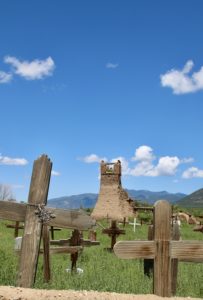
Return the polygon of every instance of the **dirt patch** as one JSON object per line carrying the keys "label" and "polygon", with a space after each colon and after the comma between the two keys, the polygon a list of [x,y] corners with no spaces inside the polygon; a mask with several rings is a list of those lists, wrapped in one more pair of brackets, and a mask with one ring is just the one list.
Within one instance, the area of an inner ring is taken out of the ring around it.
{"label": "dirt patch", "polygon": [[89,291],[84,291],[62,290],[44,290],[30,289],[20,288],[5,286],[0,286],[0,300],[57,300],[73,300],[71,299],[79,300],[77,299],[84,300],[161,300],[159,299],[181,300],[185,299],[202,300],[199,298],[189,298],[191,297],[184,298],[182,297],[164,298],[153,295],[141,295],[123,294],[103,292]]}

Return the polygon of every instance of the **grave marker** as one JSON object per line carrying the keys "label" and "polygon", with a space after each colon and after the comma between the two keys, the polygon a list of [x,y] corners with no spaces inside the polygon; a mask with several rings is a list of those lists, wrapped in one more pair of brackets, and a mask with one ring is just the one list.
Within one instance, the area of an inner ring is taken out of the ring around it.
{"label": "grave marker", "polygon": [[170,297],[172,293],[171,277],[172,271],[172,259],[176,259],[182,261],[203,262],[203,242],[199,241],[179,241],[171,240],[171,232],[170,228],[171,224],[171,208],[168,202],[164,200],[160,200],[155,203],[154,210],[154,240],[150,241],[119,241],[114,247],[115,254],[120,258],[126,259],[141,258],[154,259],[154,294],[164,297]]}
{"label": "grave marker", "polygon": [[[47,200],[48,191],[52,164],[50,160],[46,155],[43,155],[34,162],[33,170],[29,193],[28,204],[23,204],[6,201],[0,201],[0,219],[3,219],[12,221],[25,222],[25,226],[20,258],[20,263],[17,282],[17,285],[24,287],[31,287],[34,283],[37,266],[42,230],[42,225],[48,223],[49,226],[86,230],[92,228],[96,222],[92,220],[89,216],[84,213],[76,211],[70,211],[52,208],[45,208]],[[74,252],[78,250],[78,247],[72,247],[71,251]],[[52,250],[50,253],[54,252],[56,250]]]}
{"label": "grave marker", "polygon": [[121,234],[125,234],[125,230],[123,230],[118,227],[117,228],[117,223],[114,219],[112,222],[111,220],[111,227],[106,229],[104,229],[103,228],[102,233],[107,234],[108,234],[109,237],[111,237],[111,245],[110,249],[112,252],[114,245],[115,245],[117,236],[119,236]]}

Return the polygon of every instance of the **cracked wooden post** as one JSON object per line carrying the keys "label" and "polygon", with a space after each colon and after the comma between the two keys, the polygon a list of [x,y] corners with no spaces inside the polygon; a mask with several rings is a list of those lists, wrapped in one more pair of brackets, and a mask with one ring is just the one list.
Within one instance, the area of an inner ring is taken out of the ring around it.
{"label": "cracked wooden post", "polygon": [[24,236],[23,236],[21,252],[19,269],[17,281],[17,285],[23,287],[32,287],[34,283],[36,274],[40,243],[42,231],[42,224],[39,219],[35,212],[37,205],[45,205],[47,201],[48,192],[51,173],[52,163],[46,155],[42,155],[41,157],[34,162],[31,182],[30,187],[28,200],[28,204],[26,208],[25,223]]}

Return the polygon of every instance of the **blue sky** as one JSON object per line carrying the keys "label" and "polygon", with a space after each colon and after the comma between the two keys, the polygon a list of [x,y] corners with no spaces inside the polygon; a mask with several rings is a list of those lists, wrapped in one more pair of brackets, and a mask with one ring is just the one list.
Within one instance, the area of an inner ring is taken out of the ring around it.
{"label": "blue sky", "polygon": [[0,107],[1,111],[0,126],[1,130],[0,149],[0,183],[11,186],[15,197],[19,200],[27,200],[33,161],[41,154],[47,153],[53,162],[53,175],[51,179],[49,198],[88,192],[98,192],[99,188],[98,172],[100,159],[105,158],[109,161],[120,158],[123,164],[123,186],[130,189],[146,189],[154,191],[166,190],[170,192],[180,192],[189,193],[203,187],[203,145],[202,136],[203,120],[202,116],[203,106],[203,21],[202,17],[203,5],[202,0],[190,1],[73,1],[15,1],[5,0],[0,2]]}

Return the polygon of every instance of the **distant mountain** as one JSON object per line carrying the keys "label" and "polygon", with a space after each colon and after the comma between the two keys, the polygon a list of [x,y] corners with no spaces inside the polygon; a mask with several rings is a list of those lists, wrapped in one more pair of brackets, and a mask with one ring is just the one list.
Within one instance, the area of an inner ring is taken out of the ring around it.
{"label": "distant mountain", "polygon": [[150,204],[154,204],[157,200],[166,200],[170,202],[171,203],[173,203],[181,199],[186,196],[186,194],[180,193],[169,193],[166,191],[154,192],[146,190],[127,190],[129,196],[137,200],[142,200],[140,201],[146,202]]}
{"label": "distant mountain", "polygon": [[201,208],[203,208],[203,189],[200,189],[196,191],[189,195],[188,195],[176,202],[177,204],[183,207]]}
{"label": "distant mountain", "polygon": [[94,207],[96,202],[97,198],[98,195],[93,193],[85,193],[87,194],[82,194],[69,196],[59,197],[61,198],[56,198],[48,200],[48,205],[49,207],[53,207],[67,209],[73,209],[86,208],[90,208]]}
{"label": "distant mountain", "polygon": [[[67,209],[91,208],[93,208],[94,207],[97,200],[98,194],[90,193],[85,193],[87,194],[83,194],[68,196],[61,197],[48,200],[48,205],[49,207],[53,207]],[[139,200],[143,202],[147,202],[148,204],[152,204],[156,201],[162,199],[168,200],[171,204],[186,196],[185,194],[179,193],[174,194],[166,192],[166,191],[157,192],[153,192],[145,190],[126,190],[131,198],[137,200]]]}

